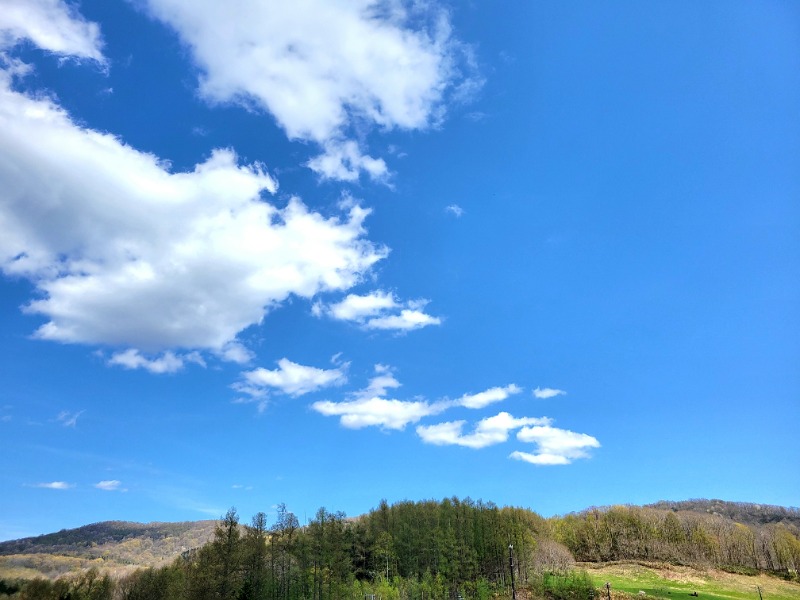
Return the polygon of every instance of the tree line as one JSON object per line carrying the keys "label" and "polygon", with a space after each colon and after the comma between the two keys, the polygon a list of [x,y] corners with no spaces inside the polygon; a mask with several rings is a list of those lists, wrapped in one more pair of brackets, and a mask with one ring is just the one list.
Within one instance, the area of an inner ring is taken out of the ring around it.
{"label": "tree line", "polygon": [[591,586],[588,578],[575,577],[571,569],[575,560],[587,562],[622,560],[668,561],[681,564],[776,570],[795,573],[800,560],[800,539],[785,525],[746,526],[718,516],[632,507],[613,507],[546,519],[529,510],[453,498],[440,501],[382,503],[368,514],[353,519],[321,508],[305,525],[281,504],[271,524],[262,512],[243,525],[233,508],[218,522],[211,542],[186,552],[167,567],[142,569],[115,581],[91,571],[74,580],[38,581],[23,585],[14,594],[22,600],[342,600],[488,600],[496,595],[510,596],[512,569],[517,586],[537,590],[557,576],[570,577],[570,585]]}
{"label": "tree line", "polygon": [[551,520],[553,536],[568,548],[578,561],[599,562],[622,560],[666,561],[677,564],[726,568],[777,571],[796,573],[800,563],[800,541],[796,527],[781,522],[764,525],[745,525],[720,515],[685,511],[661,510],[644,507],[617,506],[605,509],[593,509]]}

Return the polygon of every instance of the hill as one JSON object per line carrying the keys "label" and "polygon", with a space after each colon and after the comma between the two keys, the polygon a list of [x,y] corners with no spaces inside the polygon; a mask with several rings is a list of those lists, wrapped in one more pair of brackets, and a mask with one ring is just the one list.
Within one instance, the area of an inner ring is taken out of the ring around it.
{"label": "hill", "polygon": [[741,502],[730,502],[717,499],[693,499],[684,501],[661,501],[647,506],[651,508],[662,510],[670,510],[676,512],[691,512],[709,514],[724,517],[745,525],[758,526],[773,524],[783,524],[797,533],[800,532],[800,508],[796,508]]}
{"label": "hill", "polygon": [[203,546],[212,538],[216,521],[205,520],[192,522],[164,523],[139,523],[119,521],[102,522],[38,536],[9,541],[0,542],[0,578],[26,578],[43,575],[50,578],[94,566],[117,574],[140,567],[161,566],[187,550]]}
{"label": "hill", "polygon": [[[339,585],[343,590],[354,582],[375,584],[380,578],[418,583],[429,578],[425,594],[443,595],[482,580],[489,587],[506,585],[510,545],[514,550],[514,565],[522,584],[547,570],[563,570],[576,561],[595,565],[631,561],[750,574],[769,572],[796,580],[800,557],[800,540],[797,509],[711,500],[659,503],[647,506],[614,506],[545,519],[527,508],[499,507],[491,502],[453,499],[399,502],[390,506],[383,500],[377,508],[355,519],[321,509],[304,527],[283,505],[269,529],[261,512],[259,528],[241,526],[233,509],[222,522],[147,523],[105,522],[35,537],[0,543],[0,581],[83,574],[91,567],[118,580],[140,567],[162,567],[193,548],[179,564],[205,570],[225,552],[239,557],[255,553],[249,564],[269,564],[268,580],[291,599],[307,597],[309,585]],[[185,573],[162,568],[162,576],[186,577]]]}

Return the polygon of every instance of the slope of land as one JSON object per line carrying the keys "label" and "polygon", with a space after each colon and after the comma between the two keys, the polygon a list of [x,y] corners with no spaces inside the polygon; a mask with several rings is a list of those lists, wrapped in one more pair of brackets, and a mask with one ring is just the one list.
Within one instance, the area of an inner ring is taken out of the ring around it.
{"label": "slope of land", "polygon": [[186,550],[201,547],[212,538],[216,521],[203,521],[172,523],[139,523],[116,521],[96,523],[73,529],[0,543],[0,578],[9,579],[43,576],[49,578],[54,578],[66,573],[78,571],[94,566],[107,572],[118,574],[140,567],[160,566],[172,560]]}
{"label": "slope of land", "polygon": [[[796,580],[800,561],[800,529],[797,509],[710,500],[660,503],[646,507],[614,506],[545,519],[527,508],[498,507],[491,502],[451,499],[379,504],[378,508],[354,519],[322,509],[304,526],[282,505],[275,522],[267,529],[263,513],[260,528],[241,526],[234,510],[220,522],[148,523],[104,522],[36,537],[0,543],[0,582],[85,573],[90,567],[118,579],[140,567],[162,567],[190,549],[201,549],[186,556],[188,564],[214,564],[226,547],[236,556],[252,553],[269,557],[269,578],[277,588],[306,598],[308,581],[318,584],[322,573],[333,574],[326,584],[346,587],[354,581],[375,583],[383,573],[415,585],[429,577],[427,593],[445,594],[480,581],[494,587],[506,585],[509,543],[514,547],[514,565],[522,584],[538,573],[562,572],[575,562],[605,566],[612,564],[663,565],[665,581],[685,567],[700,573],[737,573],[759,578],[772,571],[770,582],[780,582],[780,576]],[[632,578],[628,587],[652,595],[665,585]],[[230,540],[215,539],[227,530]],[[729,594],[718,598],[739,598]]]}
{"label": "slope of land", "polygon": [[731,502],[715,499],[695,499],[691,500],[674,502],[670,501],[661,501],[647,506],[652,508],[677,512],[691,512],[708,514],[725,517],[742,524],[757,526],[772,524],[783,524],[796,532],[800,531],[800,508],[795,508],[740,502]]}
{"label": "slope of land", "polygon": [[639,598],[657,598],[661,600],[676,600],[680,598],[693,598],[696,592],[698,600],[760,600],[795,600],[800,598],[800,583],[785,580],[765,574],[749,575],[735,574],[713,569],[697,569],[666,564],[621,562],[608,564],[582,563],[582,567],[586,568],[596,587],[605,591],[605,584],[610,583],[612,599],[633,596]]}

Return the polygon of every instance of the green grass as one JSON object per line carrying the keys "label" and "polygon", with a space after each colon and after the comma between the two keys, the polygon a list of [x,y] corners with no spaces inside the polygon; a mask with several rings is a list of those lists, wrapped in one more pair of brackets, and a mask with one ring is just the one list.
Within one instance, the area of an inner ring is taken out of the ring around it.
{"label": "green grass", "polygon": [[637,564],[614,564],[595,568],[586,564],[589,573],[597,588],[604,588],[606,582],[610,582],[612,591],[622,591],[638,597],[641,590],[645,592],[644,598],[654,598],[666,600],[689,600],[693,598],[692,593],[696,591],[698,600],[759,600],[759,586],[764,600],[800,600],[800,584],[762,574],[754,576],[734,574],[713,570],[701,571],[685,567],[669,566],[644,566]]}

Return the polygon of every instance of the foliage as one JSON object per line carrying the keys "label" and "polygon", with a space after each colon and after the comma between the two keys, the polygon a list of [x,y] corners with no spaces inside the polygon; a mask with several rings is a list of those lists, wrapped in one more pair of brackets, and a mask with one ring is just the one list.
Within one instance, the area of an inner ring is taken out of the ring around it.
{"label": "foliage", "polygon": [[[272,525],[263,512],[255,515],[249,525],[242,525],[234,508],[213,526],[208,543],[183,551],[173,562],[108,577],[113,560],[30,554],[21,563],[18,555],[1,557],[23,569],[40,572],[54,557],[76,572],[54,580],[32,580],[20,588],[18,598],[67,598],[78,600],[246,600],[488,600],[510,597],[512,567],[520,596],[557,599],[587,598],[596,582],[574,567],[575,558],[585,563],[627,560],[701,566],[717,566],[738,573],[774,571],[793,576],[800,561],[800,540],[783,521],[759,526],[736,523],[721,515],[625,506],[597,509],[546,520],[530,510],[451,498],[440,501],[402,502],[391,505],[384,501],[367,514],[353,519],[321,507],[304,527],[282,504]],[[119,544],[144,546],[154,538],[148,533],[144,538],[122,537]],[[124,529],[114,526],[100,530],[120,536]],[[650,585],[648,595],[661,588]]]}
{"label": "foliage", "polygon": [[534,583],[534,589],[543,597],[554,600],[586,600],[594,596],[595,585],[585,570],[572,569],[561,573],[544,572],[537,577]]}
{"label": "foliage", "polygon": [[755,526],[738,523],[720,515],[692,512],[675,512],[643,507],[616,506],[603,509],[594,509],[550,520],[555,539],[567,546],[579,562],[600,562],[626,560],[665,561],[677,564],[733,568],[737,567],[776,571],[797,571],[800,561],[800,539],[783,523]]}

